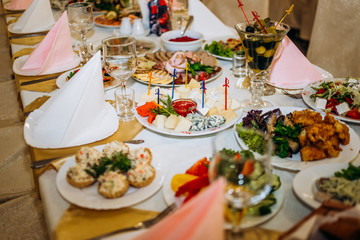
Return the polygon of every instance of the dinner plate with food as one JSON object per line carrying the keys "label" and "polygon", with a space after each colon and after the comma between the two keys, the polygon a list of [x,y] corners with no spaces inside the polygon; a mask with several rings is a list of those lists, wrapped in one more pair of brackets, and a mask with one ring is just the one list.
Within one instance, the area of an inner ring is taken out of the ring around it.
{"label": "dinner plate with food", "polygon": [[349,78],[336,79],[332,80],[321,80],[310,84],[305,87],[302,92],[302,97],[305,103],[313,109],[320,112],[331,112],[335,118],[348,122],[355,123],[360,123],[360,79],[347,77]]}
{"label": "dinner plate with food", "polygon": [[163,184],[165,171],[164,162],[160,149],[150,149],[146,147],[132,146],[118,141],[114,141],[104,145],[95,147],[83,147],[73,156],[68,158],[57,174],[56,183],[57,188],[62,197],[71,203],[81,207],[100,210],[115,209],[131,206],[148,198],[158,191]]}
{"label": "dinner plate with food", "polygon": [[202,45],[202,50],[207,52],[213,56],[219,59],[228,61],[232,61],[232,56],[233,52],[239,51],[243,51],[242,43],[239,37],[237,36],[229,36],[227,37],[215,38],[211,40],[205,41]]}
{"label": "dinner plate with food", "polygon": [[115,29],[119,28],[121,24],[121,19],[124,17],[129,17],[131,22],[132,23],[134,19],[140,18],[135,14],[120,15],[117,11],[110,11],[105,14],[99,14],[94,17],[94,22],[95,26],[106,28]]}
{"label": "dinner plate with food", "polygon": [[[209,159],[198,153],[194,153],[191,158],[182,159],[184,161],[179,161],[173,165],[164,182],[163,189],[163,195],[165,202],[169,205],[175,202],[177,205],[181,205],[189,200],[201,192],[201,190],[209,185],[208,172]],[[242,221],[241,226],[243,228],[253,227],[269,220],[276,215],[281,208],[284,198],[284,193],[280,178],[278,175],[274,174],[272,184],[272,192],[262,201],[256,205],[247,209],[246,214]],[[226,221],[224,228],[228,229],[232,228],[230,223],[232,214],[226,207],[224,213]],[[264,171],[254,171],[255,174],[259,173],[264,175]]]}
{"label": "dinner plate with food", "polygon": [[205,83],[212,81],[219,77],[222,72],[221,64],[217,63],[216,58],[204,52],[182,52],[159,51],[152,53],[146,53],[144,57],[138,57],[138,66],[136,71],[132,76],[133,79],[141,83],[148,85],[150,80],[151,86],[172,87],[174,82],[174,86],[184,85],[193,79],[199,82],[205,80]]}
{"label": "dinner plate with food", "polygon": [[[58,88],[60,88],[64,87],[67,82],[80,70],[80,68],[76,68],[78,69],[75,69],[65,72],[59,76],[56,80],[56,84]],[[113,78],[108,74],[106,72],[103,68],[102,70],[103,78],[104,89],[107,90],[113,89],[121,84],[120,82]]]}
{"label": "dinner plate with food", "polygon": [[324,200],[330,200],[344,204],[353,205],[360,203],[360,166],[349,163],[331,163],[308,168],[298,173],[295,177],[293,183],[293,189],[295,193],[304,203],[313,208],[318,208]]}
{"label": "dinner plate with food", "polygon": [[195,80],[191,80],[187,86],[176,87],[172,93],[172,89],[155,87],[140,97],[138,105],[136,115],[137,120],[145,127],[155,132],[171,136],[188,137],[199,136],[211,134],[221,131],[230,127],[239,119],[242,113],[239,101],[231,96],[225,97],[225,91],[222,85],[213,89],[208,87],[205,94],[201,93],[201,84]]}
{"label": "dinner plate with food", "polygon": [[271,160],[273,166],[283,169],[298,171],[312,166],[330,163],[344,163],[349,162],[356,157],[360,149],[359,138],[353,129],[344,123],[337,120],[330,114],[322,115],[318,112],[307,109],[288,107],[273,107],[256,110],[252,110],[237,123],[234,126],[233,131],[240,146],[244,149],[250,149],[260,155],[262,150],[261,145],[262,139],[257,136],[255,129],[262,131],[272,136],[275,146],[274,155]]}

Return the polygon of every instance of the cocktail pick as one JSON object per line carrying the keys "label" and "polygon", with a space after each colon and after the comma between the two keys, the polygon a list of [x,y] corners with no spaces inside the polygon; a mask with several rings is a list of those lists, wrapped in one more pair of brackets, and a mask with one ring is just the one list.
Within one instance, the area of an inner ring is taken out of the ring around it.
{"label": "cocktail pick", "polygon": [[186,67],[185,68],[186,72],[185,77],[185,88],[187,88],[188,76],[188,71],[189,67],[190,67],[188,62],[186,62]]}
{"label": "cocktail pick", "polygon": [[284,15],[281,19],[277,24],[275,27],[276,28],[285,18],[285,17],[291,13],[294,7],[294,4],[292,4],[290,8],[287,10],[285,10],[286,13]]}
{"label": "cocktail pick", "polygon": [[201,72],[200,76],[200,80],[202,80],[202,87],[200,88],[202,91],[202,108],[204,108],[204,101],[206,92],[205,81],[206,79],[203,72],[202,74]]}
{"label": "cocktail pick", "polygon": [[160,88],[157,88],[155,92],[155,93],[157,96],[157,103],[160,104],[160,95],[162,95],[160,92]]}
{"label": "cocktail pick", "polygon": [[251,25],[243,8],[244,5],[242,4],[241,0],[237,0],[239,4],[238,7],[241,7],[243,13],[249,25],[250,27]]}
{"label": "cocktail pick", "polygon": [[229,86],[229,81],[227,77],[225,77],[225,84],[223,85],[225,89],[225,110],[227,110],[227,90]]}
{"label": "cocktail pick", "polygon": [[264,25],[263,27],[259,19],[260,16],[259,15],[256,11],[252,11],[252,13],[254,17],[253,21],[254,20],[256,20],[266,34],[267,34],[267,32],[264,27]]}
{"label": "cocktail pick", "polygon": [[174,86],[176,74],[176,70],[174,67],[174,71],[173,75],[170,76],[173,78],[172,91],[172,100],[174,97]]}
{"label": "cocktail pick", "polygon": [[148,91],[148,95],[150,95],[150,91],[152,76],[152,71],[150,71],[148,75],[149,81]]}

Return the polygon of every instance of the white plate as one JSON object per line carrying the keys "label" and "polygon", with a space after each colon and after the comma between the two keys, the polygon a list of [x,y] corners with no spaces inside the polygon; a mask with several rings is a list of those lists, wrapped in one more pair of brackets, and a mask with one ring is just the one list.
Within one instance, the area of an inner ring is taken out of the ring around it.
{"label": "white plate", "polygon": [[74,52],[74,57],[72,62],[66,65],[61,66],[57,66],[53,71],[43,74],[43,73],[38,74],[38,70],[34,71],[25,71],[21,69],[30,55],[28,55],[22,56],[16,59],[15,60],[13,64],[13,69],[14,73],[25,76],[47,75],[50,74],[59,73],[74,68],[78,66],[80,62],[80,57],[76,54]]}
{"label": "white plate", "polygon": [[136,111],[136,117],[139,122],[145,127],[155,132],[171,136],[186,137],[191,137],[208,135],[222,131],[230,127],[238,121],[242,114],[242,110],[238,110],[234,112],[237,114],[237,117],[230,122],[231,123],[226,123],[218,127],[210,129],[207,129],[199,131],[177,131],[169,129],[163,128],[165,129],[160,129],[151,124],[147,121],[147,117],[141,117]]}
{"label": "white plate", "polygon": [[332,163],[330,164],[325,164],[311,167],[299,172],[294,178],[293,183],[293,189],[296,195],[305,203],[312,208],[316,208],[320,207],[321,203],[314,199],[314,194],[318,191],[315,183],[318,178],[325,177],[333,177],[335,172],[348,167],[348,163]]}
{"label": "white plate", "polygon": [[[275,84],[268,82],[266,83],[272,86],[277,88],[284,89],[295,90],[302,89],[309,83],[303,83],[290,86],[288,85]],[[315,65],[314,65],[321,75],[322,77],[322,79],[331,79],[333,78],[332,74],[321,68]]]}
{"label": "white plate", "polygon": [[[295,154],[290,158],[281,158],[278,156],[273,156],[271,160],[271,164],[276,167],[283,169],[289,170],[296,171],[302,170],[312,166],[321,165],[328,163],[345,163],[349,162],[354,159],[357,155],[360,149],[359,138],[353,129],[348,126],[350,135],[350,143],[347,145],[341,145],[342,150],[337,158],[326,158],[321,160],[305,162],[301,161],[300,153]],[[285,115],[296,110],[298,111],[305,110],[301,108],[287,107],[273,107],[271,108],[264,108],[262,113],[266,113],[267,112],[274,109],[279,108],[284,115]],[[248,149],[247,145],[240,139],[236,131],[236,123],[233,128],[234,133],[237,141],[242,149]],[[238,123],[242,122],[242,119],[238,122]]]}
{"label": "white plate", "polygon": [[[119,123],[117,114],[114,108],[108,103],[105,103],[106,109],[103,119],[96,129],[92,129],[91,133],[85,137],[76,141],[71,144],[65,143],[62,145],[50,144],[48,137],[38,138],[34,137],[34,129],[38,120],[45,111],[41,108],[36,110],[30,113],[28,117],[26,118],[24,126],[24,137],[27,143],[28,144],[34,147],[41,148],[61,148],[77,146],[101,140],[107,137],[112,135],[118,128]],[[54,138],[58,137],[54,133]],[[54,143],[54,140],[50,141]],[[86,135],[86,133],[83,134]]]}
{"label": "white plate", "polygon": [[[179,197],[175,197],[175,193],[171,190],[171,180],[174,175],[180,173],[185,173],[185,171],[193,165],[196,161],[200,159],[205,156],[199,156],[197,159],[195,155],[194,158],[184,158],[184,161],[177,163],[176,167],[173,166],[166,178],[164,183],[163,190],[163,195],[165,202],[169,205],[175,202],[179,205],[183,202],[183,198]],[[271,213],[264,216],[250,217],[252,216],[246,216],[241,223],[241,228],[247,228],[256,226],[269,220],[277,214],[281,207],[284,199],[284,191],[282,185],[278,190],[274,192],[275,198],[276,196],[277,202],[271,208]],[[232,228],[230,223],[226,223],[224,227],[228,229]]]}
{"label": "white plate", "polygon": [[94,19],[94,25],[99,27],[111,29],[116,29],[120,27],[120,25],[109,25],[97,23],[95,20],[99,17],[101,16],[105,16],[104,14],[101,14],[97,15]]}
{"label": "white plate", "polygon": [[[70,167],[76,165],[74,156],[70,157],[61,168],[56,177],[56,185],[59,192],[66,200],[76,205],[81,207],[100,210],[115,209],[126,207],[136,204],[150,197],[160,189],[163,183],[165,171],[164,163],[164,159],[160,149],[152,149],[153,159],[151,165],[155,168],[156,172],[155,178],[151,184],[142,188],[137,188],[129,187],[129,188],[125,195],[119,198],[111,199],[106,199],[98,193],[97,188],[98,183],[83,189],[76,188],[69,184],[66,179],[66,173]],[[104,145],[96,147],[98,150],[102,150]],[[137,148],[129,145],[130,149]]]}
{"label": "white plate", "polygon": [[217,42],[221,40],[225,42],[226,42],[227,39],[232,38],[239,39],[239,36],[235,35],[231,35],[231,36],[220,37],[208,40],[203,43],[201,47],[202,50],[219,59],[227,61],[232,61],[232,58],[228,57],[221,56],[213,54],[208,51],[205,51],[204,49],[206,44],[211,45],[211,44],[213,41],[217,41]]}
{"label": "white plate", "polygon": [[[315,102],[314,99],[310,98],[311,95],[316,93],[316,91],[311,87],[317,87],[322,83],[326,81],[332,81],[330,80],[322,80],[315,82],[311,83],[304,88],[302,92],[302,97],[304,101],[308,106],[317,111],[320,112],[324,113],[324,110],[320,109],[315,106]],[[344,116],[342,116],[335,114],[332,113],[333,116],[338,119],[349,122],[356,123],[360,123],[360,120],[354,119]],[[342,79],[336,79],[338,81]]]}
{"label": "white plate", "polygon": [[[221,70],[213,76],[206,80],[205,79],[205,83],[211,82],[212,81],[216,79],[221,75],[223,70],[223,67],[218,61],[217,66],[221,67]],[[172,87],[172,83],[166,84],[157,84],[151,83],[151,86],[168,87]],[[132,76],[132,80],[133,79],[136,81],[146,85],[149,85],[149,82],[143,81],[139,79]],[[186,84],[176,84],[173,86],[177,87]]]}
{"label": "white plate", "polygon": [[8,31],[13,34],[28,34],[37,33],[46,32],[50,30],[54,25],[48,26],[48,27],[43,29],[39,31],[31,32],[23,32],[16,30],[13,29],[13,28],[15,24],[16,23],[12,23],[8,25]]}

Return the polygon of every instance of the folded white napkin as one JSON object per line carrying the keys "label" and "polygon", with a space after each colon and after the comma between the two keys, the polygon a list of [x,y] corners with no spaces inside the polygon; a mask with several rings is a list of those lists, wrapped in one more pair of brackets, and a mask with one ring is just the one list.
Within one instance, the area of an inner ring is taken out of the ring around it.
{"label": "folded white napkin", "polygon": [[194,20],[190,28],[192,30],[201,32],[204,36],[204,40],[208,40],[212,38],[234,35],[234,32],[230,30],[230,28],[223,23],[222,23],[220,19],[215,16],[203,3],[198,0],[189,0],[189,15],[194,15]]}
{"label": "folded white napkin", "polygon": [[49,0],[34,0],[31,4],[15,23],[14,23],[12,27],[11,32],[22,33],[28,33],[44,31],[49,30],[53,26],[55,22],[51,8]]}
{"label": "folded white napkin", "polygon": [[76,146],[100,140],[109,136],[117,130],[119,122],[114,108],[109,104],[105,102],[101,60],[99,50],[88,63],[67,82],[64,87],[59,90],[57,95],[49,99],[40,109],[36,110],[30,114],[25,123],[25,139],[29,145],[42,148],[58,148]]}

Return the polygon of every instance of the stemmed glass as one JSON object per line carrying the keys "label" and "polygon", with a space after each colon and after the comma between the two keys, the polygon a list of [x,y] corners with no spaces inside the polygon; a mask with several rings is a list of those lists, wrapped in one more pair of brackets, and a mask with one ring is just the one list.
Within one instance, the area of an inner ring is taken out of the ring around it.
{"label": "stemmed glass", "polygon": [[248,150],[241,150],[239,146],[236,142],[235,138],[231,131],[223,131],[215,136],[213,143],[213,157],[211,160],[209,170],[209,178],[212,181],[218,177],[224,177],[226,181],[226,185],[224,193],[226,204],[226,209],[231,210],[232,220],[231,239],[241,239],[243,235],[241,228],[241,222],[247,207],[250,207],[258,203],[266,197],[271,192],[271,185],[272,173],[270,163],[270,159],[272,155],[273,146],[272,139],[260,132],[256,133],[263,138],[261,146],[261,154],[255,154]]}
{"label": "stemmed glass", "polygon": [[94,24],[93,21],[93,10],[92,3],[84,2],[80,2],[78,3],[69,4],[68,7],[68,18],[70,27],[76,32],[80,34],[82,39],[83,47],[83,62],[85,63],[91,58],[91,54],[89,52],[87,48],[86,40],[86,34],[92,29]]}
{"label": "stemmed glass", "polygon": [[[251,91],[252,95],[251,100],[246,100],[241,103],[244,111],[250,111],[248,110],[272,106],[271,103],[263,100],[264,90],[267,91],[264,87],[269,80],[270,67],[273,61],[276,51],[280,45],[282,40],[286,35],[290,29],[290,28],[287,24],[281,23],[275,28],[278,22],[270,21],[264,27],[269,31],[267,34],[262,32],[260,33],[246,31],[249,26],[247,21],[235,24],[235,28],[243,43],[245,51],[249,73],[251,80]],[[266,95],[271,95],[275,92],[273,88],[269,93],[268,91]],[[251,25],[253,25],[254,21],[250,21]]]}
{"label": "stemmed glass", "polygon": [[60,14],[59,18],[60,18],[62,14],[65,10],[66,5],[69,3],[69,0],[51,0],[52,5],[56,7],[59,7],[61,11]]}
{"label": "stemmed glass", "polygon": [[102,49],[103,55],[104,67],[107,73],[116,80],[125,92],[126,90],[126,81],[135,71],[138,63],[136,49],[136,41],[134,37],[128,36],[121,36],[117,37],[113,37],[107,38],[102,41]]}

